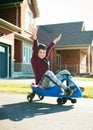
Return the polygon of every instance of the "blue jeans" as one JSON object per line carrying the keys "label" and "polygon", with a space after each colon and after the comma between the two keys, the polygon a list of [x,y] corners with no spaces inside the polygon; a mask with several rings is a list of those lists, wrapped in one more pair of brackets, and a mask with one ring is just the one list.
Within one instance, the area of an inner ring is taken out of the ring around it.
{"label": "blue jeans", "polygon": [[[63,70],[59,72],[55,75],[52,71],[48,70],[44,75],[39,84],[40,84],[41,88],[45,88],[44,89],[54,86],[56,84],[58,86],[62,86],[59,84],[62,84],[61,80],[66,77],[66,74],[70,75],[70,72],[67,70]],[[69,77],[72,78],[72,76]]]}

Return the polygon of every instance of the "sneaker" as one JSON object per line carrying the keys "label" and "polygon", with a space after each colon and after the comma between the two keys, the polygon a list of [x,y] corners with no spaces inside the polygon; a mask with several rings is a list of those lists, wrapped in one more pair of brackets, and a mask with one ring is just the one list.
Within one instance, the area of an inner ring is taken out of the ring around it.
{"label": "sneaker", "polygon": [[74,91],[72,92],[76,91],[76,87],[74,86],[70,86],[70,89]]}
{"label": "sneaker", "polygon": [[70,89],[72,88],[67,88],[65,91],[65,95],[67,96],[71,96],[73,94],[73,90]]}
{"label": "sneaker", "polygon": [[85,91],[85,88],[83,87],[79,87],[82,93],[83,92]]}

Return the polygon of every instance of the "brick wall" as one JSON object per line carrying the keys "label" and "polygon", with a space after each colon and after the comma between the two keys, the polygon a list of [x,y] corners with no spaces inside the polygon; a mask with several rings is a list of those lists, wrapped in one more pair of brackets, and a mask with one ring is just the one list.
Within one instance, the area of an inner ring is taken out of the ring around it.
{"label": "brick wall", "polygon": [[64,64],[79,64],[80,62],[80,50],[62,50],[61,53],[61,58],[62,64],[61,62],[62,66]]}
{"label": "brick wall", "polygon": [[16,8],[14,7],[12,8],[8,8],[0,9],[0,18],[1,18],[11,23],[16,25]]}
{"label": "brick wall", "polygon": [[15,40],[14,49],[14,56],[15,62],[22,62],[23,58],[22,60],[23,55],[22,42],[18,40]]}

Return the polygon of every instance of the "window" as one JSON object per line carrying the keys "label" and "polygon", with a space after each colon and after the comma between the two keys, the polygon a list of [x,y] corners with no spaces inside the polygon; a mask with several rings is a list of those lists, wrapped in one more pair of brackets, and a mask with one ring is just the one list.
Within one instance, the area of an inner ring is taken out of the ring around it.
{"label": "window", "polygon": [[29,9],[27,9],[26,12],[26,26],[25,24],[26,31],[30,31],[30,28],[29,28],[31,24],[33,18],[33,14],[31,10]]}
{"label": "window", "polygon": [[5,52],[5,48],[1,46],[0,47],[0,52],[6,53]]}
{"label": "window", "polygon": [[32,55],[32,46],[30,44],[24,43],[23,52],[23,62],[27,64],[30,64],[30,62]]}

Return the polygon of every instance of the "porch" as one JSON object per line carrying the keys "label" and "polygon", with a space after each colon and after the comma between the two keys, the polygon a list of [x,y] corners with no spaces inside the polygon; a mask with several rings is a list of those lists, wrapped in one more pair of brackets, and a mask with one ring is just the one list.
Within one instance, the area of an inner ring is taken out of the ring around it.
{"label": "porch", "polygon": [[[64,47],[56,48],[54,53],[54,50],[51,54],[50,61],[51,62],[50,65],[50,69],[56,73],[61,70],[66,69],[70,71],[71,73],[82,74],[93,74],[93,46],[82,46],[72,47],[68,46],[70,47]],[[55,53],[55,57],[54,55]]]}

